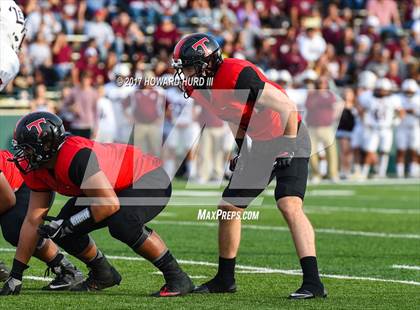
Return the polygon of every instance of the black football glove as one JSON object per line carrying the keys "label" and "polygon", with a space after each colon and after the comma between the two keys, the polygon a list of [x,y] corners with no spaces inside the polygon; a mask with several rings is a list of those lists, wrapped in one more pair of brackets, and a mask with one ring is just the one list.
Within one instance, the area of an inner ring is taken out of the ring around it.
{"label": "black football glove", "polygon": [[73,233],[74,229],[73,225],[71,224],[69,220],[59,219],[58,219],[46,216],[45,220],[51,222],[48,224],[43,224],[38,227],[38,232],[39,236],[43,238],[56,240],[64,237]]}
{"label": "black football glove", "polygon": [[280,140],[279,144],[281,148],[282,152],[279,154],[274,163],[274,167],[277,168],[283,169],[287,167],[291,167],[292,161],[295,156],[297,148],[296,142],[296,138],[282,137]]}
{"label": "black football glove", "polygon": [[22,281],[14,278],[13,277],[9,277],[4,284],[1,291],[0,292],[0,296],[15,295],[21,294],[20,293],[22,286]]}

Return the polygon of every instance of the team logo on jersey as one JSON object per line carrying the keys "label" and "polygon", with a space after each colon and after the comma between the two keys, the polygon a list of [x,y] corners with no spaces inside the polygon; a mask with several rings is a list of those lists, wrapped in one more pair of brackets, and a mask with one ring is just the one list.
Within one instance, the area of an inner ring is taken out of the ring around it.
{"label": "team logo on jersey", "polygon": [[199,46],[200,47],[202,48],[204,52],[206,57],[212,53],[210,51],[205,44],[207,42],[209,42],[209,39],[205,37],[204,37],[192,45],[192,47],[196,52]]}
{"label": "team logo on jersey", "polygon": [[44,123],[46,123],[46,119],[45,118],[41,118],[32,122],[27,125],[26,124],[26,129],[27,127],[28,131],[32,131],[31,130],[34,126],[36,130],[37,130],[39,138],[41,136],[42,132],[41,124]]}

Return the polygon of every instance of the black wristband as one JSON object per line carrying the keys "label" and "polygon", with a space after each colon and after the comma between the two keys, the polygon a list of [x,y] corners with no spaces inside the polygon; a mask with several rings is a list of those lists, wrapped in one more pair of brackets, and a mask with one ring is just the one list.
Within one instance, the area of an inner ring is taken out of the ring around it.
{"label": "black wristband", "polygon": [[244,140],[243,138],[235,138],[235,141],[239,150],[241,150]]}
{"label": "black wristband", "polygon": [[70,217],[69,221],[72,226],[72,229],[73,233],[78,234],[85,234],[95,229],[96,224],[92,216],[90,208],[89,207],[84,209],[78,213]]}
{"label": "black wristband", "polygon": [[21,262],[16,259],[14,259],[12,269],[10,275],[15,279],[22,281],[23,272],[27,269],[29,268],[29,266]]}

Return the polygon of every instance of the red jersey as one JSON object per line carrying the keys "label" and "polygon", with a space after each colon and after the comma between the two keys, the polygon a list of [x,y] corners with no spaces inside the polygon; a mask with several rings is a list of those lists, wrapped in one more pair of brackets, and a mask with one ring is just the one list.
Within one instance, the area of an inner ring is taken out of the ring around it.
{"label": "red jersey", "polygon": [[251,104],[249,98],[254,97],[250,100],[255,102],[265,83],[269,83],[280,90],[285,93],[284,89],[277,84],[267,79],[261,71],[253,64],[245,60],[230,58],[226,58],[219,67],[213,81],[210,97],[206,95],[205,91],[193,91],[192,96],[198,103],[211,111],[217,116],[222,119],[247,128],[247,134],[254,140],[264,141],[273,139],[283,135],[284,130],[280,116],[278,112]]}
{"label": "red jersey", "polygon": [[140,149],[130,145],[111,143],[107,144],[100,143],[84,138],[76,136],[69,136],[65,141],[58,153],[56,163],[53,170],[42,168],[32,171],[23,176],[26,184],[31,190],[38,191],[54,191],[67,196],[79,196],[83,195],[81,182],[85,179],[101,170],[107,177],[114,190],[118,192],[129,187],[147,173],[161,166],[160,159],[144,153]]}
{"label": "red jersey", "polygon": [[8,161],[8,159],[12,159],[13,155],[8,151],[4,150],[0,150],[0,169],[3,173],[9,184],[14,191],[16,191],[21,187],[23,183],[23,179],[20,174],[20,172],[13,162]]}

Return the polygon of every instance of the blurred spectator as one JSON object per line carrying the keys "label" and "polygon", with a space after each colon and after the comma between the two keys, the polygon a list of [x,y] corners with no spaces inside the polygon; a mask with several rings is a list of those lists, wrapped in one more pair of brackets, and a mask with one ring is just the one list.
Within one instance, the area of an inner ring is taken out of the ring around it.
{"label": "blurred spectator", "polygon": [[[132,92],[135,90],[135,86],[129,83],[125,83],[126,79],[130,77],[130,67],[126,64],[117,64],[113,69],[112,74],[112,78],[110,82],[105,85],[105,93],[107,98],[111,100],[116,120],[117,120],[117,129],[115,139],[116,142],[125,143],[129,142],[132,131],[132,126],[124,113],[123,104],[124,99]],[[123,82],[121,85],[121,81]]]}
{"label": "blurred spectator", "polygon": [[160,54],[163,50],[167,56],[171,54],[175,45],[178,41],[180,37],[180,34],[176,26],[172,21],[170,16],[164,16],[161,23],[156,30],[154,34],[154,40],[153,40],[155,55]]}
{"label": "blurred spectator", "polygon": [[78,85],[79,83],[80,74],[84,72],[88,72],[92,77],[95,85],[99,84],[100,85],[104,83],[107,79],[107,75],[103,63],[100,63],[98,53],[95,47],[90,46],[82,53],[82,57],[78,60],[72,70],[72,78],[73,84]]}
{"label": "blurred spectator", "polygon": [[206,183],[209,181],[216,181],[220,182],[222,180],[224,173],[224,154],[223,154],[225,134],[225,125],[223,121],[212,113],[204,108],[202,108],[198,118],[201,129],[204,127],[200,140],[198,154],[198,183]]}
{"label": "blurred spectator", "polygon": [[34,7],[34,11],[33,11],[28,15],[26,20],[27,36],[29,40],[32,40],[41,33],[47,42],[53,42],[55,35],[61,31],[61,25],[53,13],[50,9],[50,5],[47,1],[43,1]]}
{"label": "blurred spectator", "polygon": [[381,27],[387,27],[393,24],[397,27],[401,27],[400,17],[399,14],[396,2],[393,0],[368,0],[367,5],[367,10],[369,15],[373,15],[378,17],[379,21]]}
{"label": "blurred spectator", "polygon": [[55,113],[55,108],[54,103],[50,100],[46,98],[46,89],[45,85],[41,84],[40,84],[36,86],[34,99],[30,102],[31,110],[32,112],[39,111],[46,112]]}
{"label": "blurred spectator", "polygon": [[63,25],[63,29],[66,34],[74,34],[82,29],[86,7],[86,2],[78,0],[64,0],[62,5],[58,5],[58,9],[60,10],[61,16],[61,20]]}
{"label": "blurred spectator", "polygon": [[69,129],[72,134],[88,138],[94,138],[98,127],[98,109],[97,105],[99,97],[98,92],[92,86],[92,76],[87,72],[83,72],[81,75],[81,82],[80,86],[77,86],[72,89],[68,97],[64,98],[64,102],[63,104],[66,110],[72,114],[72,118]]}
{"label": "blurred spectator", "polygon": [[[143,83],[143,87],[142,88],[131,93],[123,102],[123,106],[125,114],[130,123],[134,125],[134,134],[133,141],[134,145],[139,146],[144,152],[152,154],[155,156],[160,157],[162,143],[163,111],[165,104],[165,98],[163,90],[162,88]],[[151,72],[142,77],[144,78],[142,79],[151,81],[151,78],[154,77]]]}
{"label": "blurred spectator", "polygon": [[351,139],[352,133],[355,123],[355,119],[354,114],[356,113],[354,105],[355,99],[355,95],[353,89],[347,87],[344,92],[344,99],[345,105],[338,126],[336,135],[338,142],[340,153],[339,159],[340,163],[340,178],[346,179],[350,176],[352,164],[352,158]]}
{"label": "blurred spectator", "polygon": [[40,66],[52,57],[50,47],[48,43],[45,39],[43,32],[39,32],[36,37],[36,39],[34,43],[30,44],[29,49],[29,56],[31,60],[32,65],[36,68]]}
{"label": "blurred spectator", "polygon": [[319,181],[320,177],[318,153],[320,151],[319,144],[321,144],[322,148],[326,151],[328,166],[328,175],[331,180],[336,181],[338,180],[338,160],[337,149],[335,143],[335,131],[334,126],[336,114],[337,100],[336,96],[329,89],[327,76],[321,76],[317,82],[317,90],[309,90],[306,101],[306,107],[307,111],[306,120],[311,138],[312,150],[312,155],[310,160],[312,171],[312,178],[314,182]]}
{"label": "blurred spectator", "polygon": [[336,3],[331,3],[328,7],[328,13],[327,17],[323,20],[323,24],[322,33],[327,43],[335,45],[342,41],[343,35],[343,31],[346,25],[345,20],[340,17],[338,7]]}
{"label": "blurred spectator", "polygon": [[52,47],[53,61],[54,67],[58,74],[60,81],[67,77],[72,67],[72,55],[73,51],[71,46],[68,44],[66,35],[62,33],[58,34],[54,43]]}
{"label": "blurred spectator", "polygon": [[289,1],[290,9],[290,13],[292,24],[295,28],[299,26],[299,22],[301,18],[306,16],[310,16],[312,12],[312,9],[316,2],[315,0],[291,0]]}
{"label": "blurred spectator", "polygon": [[249,0],[246,0],[244,3],[243,7],[242,7],[237,11],[237,15],[239,23],[241,26],[245,26],[245,22],[249,22],[249,26],[253,28],[260,28],[261,24],[257,10],[255,9],[253,1]]}
{"label": "blurred spectator", "polygon": [[297,38],[297,40],[299,47],[299,51],[303,57],[307,62],[313,62],[319,59],[326,49],[326,42],[317,29],[311,28],[307,28],[304,33],[300,34]]}
{"label": "blurred spectator", "polygon": [[105,95],[105,89],[103,85],[98,88],[98,92],[99,98],[97,103],[98,123],[98,129],[96,137],[96,141],[104,143],[110,143],[114,142],[117,129],[117,121],[115,117],[113,108],[112,103]]}
{"label": "blurred spectator", "polygon": [[115,38],[113,30],[111,26],[106,22],[106,18],[108,13],[107,10],[102,8],[96,11],[94,16],[94,20],[86,23],[84,33],[90,38],[95,39],[98,48],[100,52],[101,59],[105,59],[109,50],[114,42]]}

